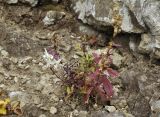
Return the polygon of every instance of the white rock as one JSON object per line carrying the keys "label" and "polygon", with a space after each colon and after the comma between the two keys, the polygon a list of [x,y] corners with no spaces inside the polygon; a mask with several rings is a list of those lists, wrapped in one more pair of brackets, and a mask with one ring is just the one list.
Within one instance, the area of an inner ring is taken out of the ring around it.
{"label": "white rock", "polygon": [[79,117],[87,117],[88,112],[86,111],[79,111]]}
{"label": "white rock", "polygon": [[0,46],[0,51],[4,49],[2,48],[4,47]]}
{"label": "white rock", "polygon": [[9,55],[7,51],[3,50],[1,50],[1,54],[3,57],[7,57]]}
{"label": "white rock", "polygon": [[113,60],[113,64],[117,67],[119,68],[121,66],[123,59],[123,57],[119,54],[115,52],[114,51],[112,58]]}
{"label": "white rock", "polygon": [[42,114],[38,117],[46,117],[46,115],[44,114]]}
{"label": "white rock", "polygon": [[115,112],[116,110],[117,109],[113,106],[105,106],[105,109],[111,113],[111,112]]}
{"label": "white rock", "polygon": [[57,108],[53,107],[50,108],[50,113],[53,114],[53,115],[57,113]]}
{"label": "white rock", "polygon": [[14,57],[11,57],[10,59],[12,62],[16,64],[17,62],[18,64],[18,59]]}
{"label": "white rock", "polygon": [[18,3],[18,0],[6,0],[6,3],[10,4],[14,4]]}
{"label": "white rock", "polygon": [[44,25],[48,26],[51,25],[55,24],[56,21],[62,19],[65,14],[64,12],[52,11],[48,11],[44,19],[43,20]]}
{"label": "white rock", "polygon": [[74,116],[78,116],[79,114],[78,110],[74,110],[73,113]]}
{"label": "white rock", "polygon": [[151,110],[156,112],[160,111],[160,100],[156,101],[151,102],[150,106],[151,104]]}

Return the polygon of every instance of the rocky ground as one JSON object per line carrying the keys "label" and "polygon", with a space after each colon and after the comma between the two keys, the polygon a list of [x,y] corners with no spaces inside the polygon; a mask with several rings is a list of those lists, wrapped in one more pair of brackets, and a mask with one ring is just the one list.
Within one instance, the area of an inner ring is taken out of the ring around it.
{"label": "rocky ground", "polygon": [[[62,87],[59,79],[54,75],[50,69],[46,68],[46,64],[43,58],[45,48],[57,46],[59,51],[64,58],[68,60],[76,53],[75,46],[77,44],[88,38],[96,37],[98,40],[95,46],[90,49],[98,48],[102,49],[106,47],[107,43],[112,37],[113,30],[107,27],[107,30],[112,30],[106,33],[106,28],[97,32],[97,27],[104,27],[101,25],[93,28],[85,24],[78,20],[76,15],[75,15],[70,7],[70,2],[63,0],[60,3],[55,0],[51,0],[55,2],[52,3],[41,0],[41,2],[24,2],[28,0],[20,0],[20,2],[13,0],[7,0],[7,3],[0,0],[0,92],[5,94],[11,98],[11,100],[20,101],[23,113],[22,117],[159,117],[160,115],[160,64],[159,60],[155,59],[155,55],[159,53],[147,55],[145,41],[141,41],[141,36],[139,33],[144,31],[137,29],[138,33],[124,33],[117,35],[115,39],[114,38],[115,43],[121,44],[122,48],[115,50],[113,57],[113,63],[120,73],[120,77],[113,80],[115,93],[112,100],[104,104],[99,104],[85,105],[77,100],[66,101],[63,87]],[[85,18],[83,12],[80,18],[83,22],[87,21],[91,25],[95,25],[95,21],[81,19],[81,18]],[[17,115],[12,114],[10,115],[6,115],[6,117],[16,117]],[[142,34],[142,40],[150,34]],[[81,14],[79,7],[77,12]],[[75,6],[80,5],[78,2]],[[128,31],[129,32],[133,32],[136,30]],[[123,30],[127,32],[127,28]],[[101,24],[107,25],[101,22]]]}

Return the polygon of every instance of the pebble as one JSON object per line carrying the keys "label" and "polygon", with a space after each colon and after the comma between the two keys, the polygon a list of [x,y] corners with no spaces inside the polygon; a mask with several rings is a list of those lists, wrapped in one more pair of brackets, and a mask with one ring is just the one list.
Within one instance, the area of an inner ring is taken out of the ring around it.
{"label": "pebble", "polygon": [[88,112],[86,111],[79,111],[79,117],[87,117]]}
{"label": "pebble", "polygon": [[78,110],[74,110],[73,113],[74,116],[78,116],[79,114]]}
{"label": "pebble", "polygon": [[50,108],[50,113],[53,114],[53,115],[57,113],[57,108],[53,107]]}
{"label": "pebble", "polygon": [[0,46],[0,51],[4,49],[2,48],[4,47]]}
{"label": "pebble", "polygon": [[7,51],[3,50],[1,50],[1,54],[3,57],[7,57],[9,55]]}
{"label": "pebble", "polygon": [[18,83],[18,77],[14,77],[15,84],[16,83]]}
{"label": "pebble", "polygon": [[55,24],[55,22],[62,19],[65,15],[65,13],[64,12],[52,11],[48,11],[44,19],[43,20],[44,25],[48,26],[51,25]]}
{"label": "pebble", "polygon": [[14,57],[11,57],[10,59],[12,62],[16,64],[17,62],[18,64],[18,59]]}
{"label": "pebble", "polygon": [[112,113],[110,112],[115,112],[116,110],[117,109],[113,106],[105,106],[105,108],[108,112]]}
{"label": "pebble", "polygon": [[42,114],[38,117],[46,117],[46,115],[44,114]]}
{"label": "pebble", "polygon": [[151,102],[150,106],[151,104],[151,110],[155,112],[156,112],[160,111],[160,100],[156,101]]}
{"label": "pebble", "polygon": [[14,4],[18,3],[18,0],[6,0],[6,3],[10,4]]}

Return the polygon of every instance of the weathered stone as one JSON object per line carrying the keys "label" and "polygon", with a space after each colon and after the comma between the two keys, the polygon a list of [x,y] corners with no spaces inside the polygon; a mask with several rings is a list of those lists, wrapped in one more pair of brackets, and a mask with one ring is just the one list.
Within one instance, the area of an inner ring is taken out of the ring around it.
{"label": "weathered stone", "polygon": [[3,57],[7,57],[9,54],[7,51],[3,50],[1,50],[0,53]]}
{"label": "weathered stone", "polygon": [[88,112],[86,111],[79,111],[79,116],[77,117],[87,117]]}
{"label": "weathered stone", "polygon": [[150,0],[146,1],[143,7],[142,13],[143,15],[143,19],[148,28],[149,28],[152,35],[160,35],[160,14],[159,10],[160,12],[160,6],[159,8],[160,4],[160,1],[158,0]]}
{"label": "weathered stone", "polygon": [[18,3],[18,0],[6,0],[6,3],[10,4],[14,4]]}
{"label": "weathered stone", "polygon": [[57,108],[53,107],[50,108],[50,113],[53,114],[53,115],[57,113]]}
{"label": "weathered stone", "polygon": [[[114,20],[116,20],[115,17],[120,16],[122,20],[122,22],[120,26],[123,32],[131,32],[140,33],[144,31],[143,27],[144,25],[143,21],[142,21],[140,12],[141,7],[137,9],[139,10],[136,12],[137,8],[137,5],[142,5],[138,1],[127,4],[126,5],[126,1],[116,2],[118,1],[106,0],[100,0],[102,1],[96,0],[72,0],[72,7],[74,10],[78,15],[78,19],[82,20],[83,22],[98,28],[100,29],[107,30],[114,25]],[[131,10],[129,6],[131,4],[132,8]],[[131,11],[134,10],[135,12],[135,14]],[[135,17],[137,16],[137,19]],[[136,14],[136,16],[134,15]],[[138,19],[138,21],[136,20]],[[138,15],[137,13],[138,12]]]}
{"label": "weathered stone", "polygon": [[152,36],[148,34],[142,34],[141,39],[142,37],[142,39],[138,47],[139,51],[143,53],[150,53],[154,50],[153,49]]}
{"label": "weathered stone", "polygon": [[108,112],[99,111],[97,112],[92,114],[91,117],[126,117],[123,113],[119,112],[107,113]]}
{"label": "weathered stone", "polygon": [[84,1],[78,0],[72,0],[72,6],[75,12],[78,13],[78,19],[82,20],[84,22],[82,23],[87,23],[91,25],[98,26],[96,27],[105,26],[111,26],[111,21],[112,23],[110,16],[112,13],[113,12],[109,9],[111,8],[113,3],[112,0],[106,1],[106,2],[103,0],[100,2],[97,0],[82,0]]}
{"label": "weathered stone", "polygon": [[160,100],[156,100],[158,101],[153,101],[150,103],[152,114],[151,116],[154,117],[159,117],[160,115]]}
{"label": "weathered stone", "polygon": [[48,25],[46,26],[50,25],[55,24],[55,22],[62,19],[65,15],[65,13],[64,12],[54,11],[48,11],[44,19],[43,20],[44,25]]}
{"label": "weathered stone", "polygon": [[152,102],[151,102],[150,106],[151,104],[151,110],[155,112],[159,112],[160,110],[160,100]]}
{"label": "weathered stone", "polygon": [[121,64],[122,66],[123,57],[119,54],[115,52],[114,52],[112,57],[113,61],[113,65],[114,65],[119,68],[120,68]]}
{"label": "weathered stone", "polygon": [[44,114],[40,114],[42,115],[39,115],[39,117],[48,117]]}
{"label": "weathered stone", "polygon": [[113,106],[105,106],[105,108],[108,112],[112,112],[116,111],[116,108]]}

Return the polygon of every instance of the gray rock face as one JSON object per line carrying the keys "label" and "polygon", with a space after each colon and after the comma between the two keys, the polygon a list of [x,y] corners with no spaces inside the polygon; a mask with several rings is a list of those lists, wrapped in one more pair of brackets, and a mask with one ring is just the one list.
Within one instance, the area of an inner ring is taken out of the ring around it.
{"label": "gray rock face", "polygon": [[113,4],[112,0],[106,0],[108,1],[100,0],[102,1],[94,0],[72,0],[72,6],[74,10],[78,15],[78,19],[82,20],[84,24],[85,23],[92,25],[96,25],[95,26],[100,28],[102,26],[109,27],[107,26],[112,26],[112,17],[111,19],[112,10],[110,10]]}
{"label": "gray rock face", "polygon": [[160,1],[158,0],[147,0],[149,1],[145,2],[144,7],[142,12],[143,14],[143,18],[145,23],[148,27],[149,28],[152,35],[160,35],[160,14],[159,10],[160,12],[160,6],[159,8],[160,4]]}
{"label": "gray rock face", "polygon": [[[72,0],[72,6],[74,10],[78,15],[78,19],[82,20],[83,22],[105,30],[109,27],[114,25],[114,18],[118,15],[120,15],[122,18],[122,22],[120,26],[123,31],[126,32],[131,32],[140,33],[144,31],[143,28],[144,24],[141,18],[141,13],[140,15],[139,11],[141,7],[138,9],[138,13],[136,12],[138,3],[141,5],[140,2],[136,1],[135,2],[131,2],[128,0],[122,2],[122,1],[118,3],[119,2],[115,2],[112,0],[100,0],[102,1],[96,0]],[[135,20],[137,16],[138,20],[139,21],[133,21],[133,17]],[[133,8],[134,11],[135,9],[135,15],[134,12],[131,12]],[[132,9],[130,9],[129,5],[130,5]],[[114,13],[117,12],[117,14]],[[126,3],[128,2],[129,4]]]}

